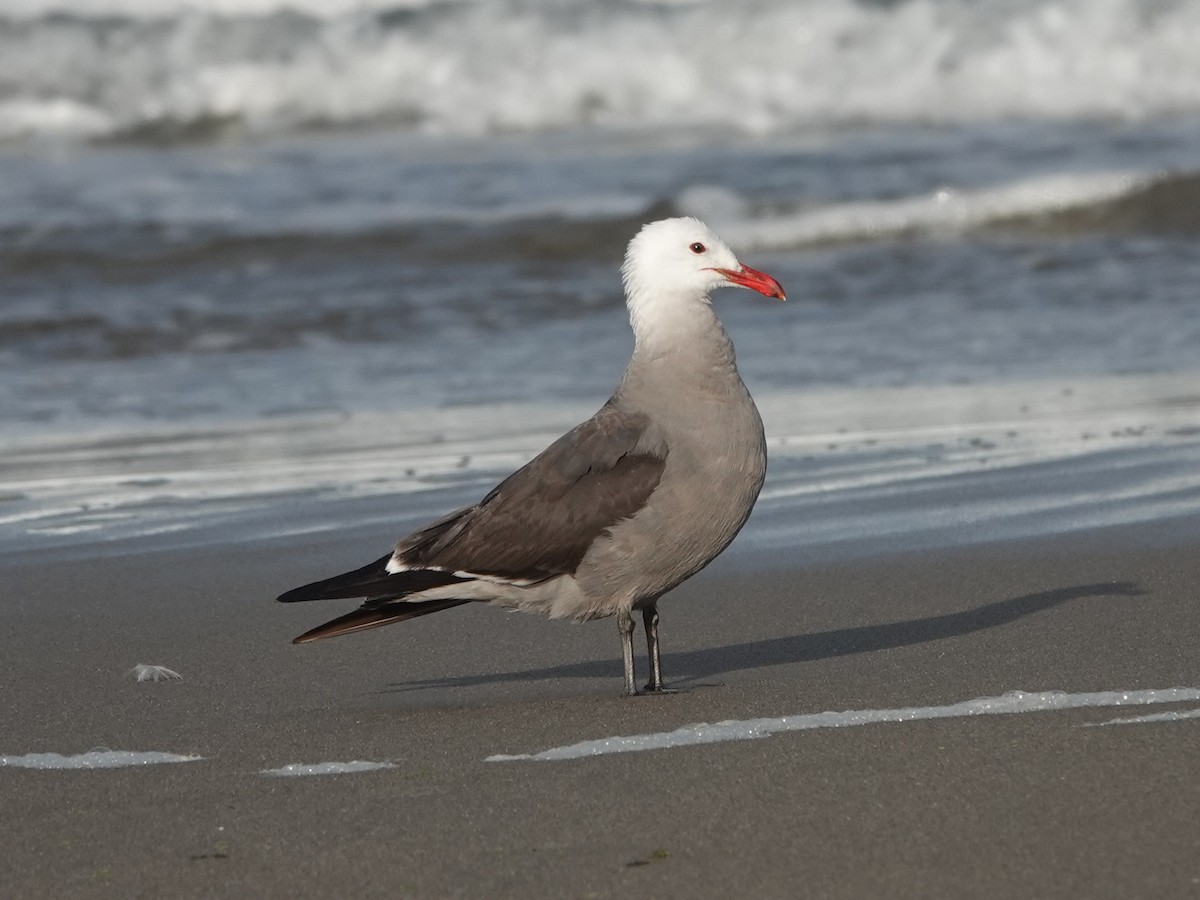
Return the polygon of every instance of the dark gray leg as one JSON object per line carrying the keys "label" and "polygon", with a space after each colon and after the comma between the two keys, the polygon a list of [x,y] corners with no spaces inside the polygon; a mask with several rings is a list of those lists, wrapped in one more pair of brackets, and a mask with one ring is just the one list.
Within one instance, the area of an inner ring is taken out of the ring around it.
{"label": "dark gray leg", "polygon": [[655,604],[643,609],[643,618],[646,634],[651,674],[651,678],[646,687],[647,691],[654,692],[661,692],[663,688],[661,661],[658,634],[659,615]]}
{"label": "dark gray leg", "polygon": [[630,696],[638,694],[635,682],[634,654],[632,638],[635,626],[629,610],[623,610],[618,613],[618,626],[622,641],[625,687],[625,695]]}

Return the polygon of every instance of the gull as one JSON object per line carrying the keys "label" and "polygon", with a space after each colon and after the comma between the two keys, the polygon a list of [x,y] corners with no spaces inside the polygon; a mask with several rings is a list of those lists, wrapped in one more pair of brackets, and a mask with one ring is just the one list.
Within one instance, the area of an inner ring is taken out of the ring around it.
{"label": "gull", "polygon": [[634,614],[640,611],[646,633],[650,672],[647,692],[664,692],[658,632],[658,599],[709,564],[731,543],[749,517],[764,481],[767,459],[762,419],[736,368],[733,344],[710,304],[710,294],[717,288],[735,285],[783,301],[785,292],[775,278],[740,263],[730,248],[702,222],[693,218],[670,218],[645,225],[629,244],[621,273],[636,347],[612,397],[590,418],[568,432],[472,506],[458,509],[401,539],[390,553],[359,569],[288,591],[277,598],[283,602],[360,599],[361,607],[296,637],[295,644],[352,633],[477,601],[579,621],[615,616],[621,638],[626,695],[638,694],[633,653]]}

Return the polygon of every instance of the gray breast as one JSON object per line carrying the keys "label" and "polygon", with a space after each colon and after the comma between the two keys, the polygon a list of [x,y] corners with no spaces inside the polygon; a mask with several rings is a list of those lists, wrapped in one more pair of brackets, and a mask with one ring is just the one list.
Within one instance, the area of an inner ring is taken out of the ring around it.
{"label": "gray breast", "polygon": [[649,603],[707,565],[734,539],[748,518],[762,486],[766,468],[765,440],[760,415],[735,369],[731,366],[716,379],[710,371],[703,381],[682,380],[668,386],[647,386],[629,379],[623,384],[634,389],[619,393],[616,402],[634,407],[653,423],[645,438],[666,446],[664,472],[649,502],[633,517],[610,529],[610,537],[594,546],[576,574],[584,593],[593,597],[608,595],[615,602]]}

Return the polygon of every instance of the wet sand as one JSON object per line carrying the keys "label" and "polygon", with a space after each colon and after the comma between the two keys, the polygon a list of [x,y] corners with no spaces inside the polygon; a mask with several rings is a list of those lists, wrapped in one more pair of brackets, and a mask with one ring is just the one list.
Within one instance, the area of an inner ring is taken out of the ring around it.
{"label": "wet sand", "polygon": [[[766,568],[720,562],[662,603],[666,678],[681,694],[621,699],[619,641],[612,621],[576,626],[485,608],[464,608],[366,634],[296,648],[288,640],[341,606],[273,604],[277,591],[360,560],[355,534],[323,545],[281,544],[56,560],[50,555],[3,558],[3,755],[85,752],[97,747],[203,756],[204,761],[95,771],[1,769],[0,880],[8,897],[68,896],[763,897],[1180,897],[1199,894],[1200,720],[1085,728],[1114,718],[1195,709],[1198,704],[1071,710],[806,731],[753,740],[554,762],[485,762],[493,754],[531,753],[587,739],[672,730],[684,724],[838,710],[937,705],[1016,690],[1073,692],[1200,686],[1195,637],[1200,633],[1200,519],[1185,519],[977,547],[792,567],[782,557]],[[393,768],[355,774],[284,778],[259,774],[292,763],[391,761]],[[137,683],[128,671],[137,663],[166,665],[184,680]]]}

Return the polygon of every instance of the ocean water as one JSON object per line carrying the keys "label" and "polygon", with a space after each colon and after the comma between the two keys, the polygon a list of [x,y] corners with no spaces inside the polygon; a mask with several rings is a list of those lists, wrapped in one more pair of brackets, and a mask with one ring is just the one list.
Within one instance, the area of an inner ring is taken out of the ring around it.
{"label": "ocean water", "polygon": [[705,217],[749,263],[780,278],[791,297],[785,306],[732,290],[716,298],[772,437],[772,469],[747,545],[774,554],[814,547],[980,539],[1200,512],[1200,53],[1200,0],[1029,0],[995,5],[962,0],[761,0],[737,8],[709,1],[9,0],[0,11],[0,553],[276,538],[358,527],[386,541],[422,518],[474,498],[607,398],[632,348],[617,273],[625,244],[642,222],[679,213]]}

